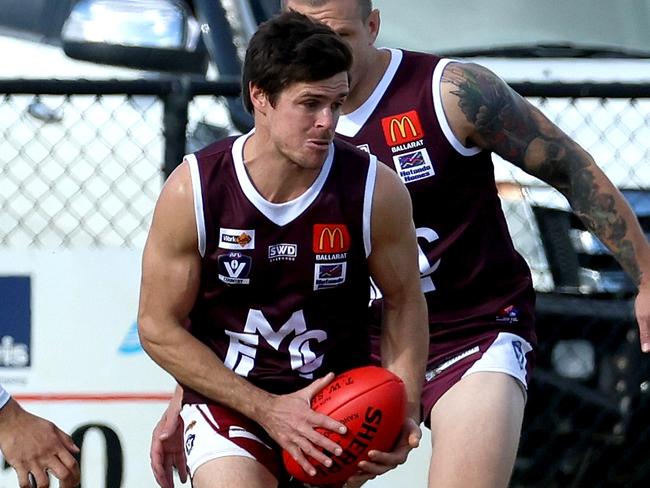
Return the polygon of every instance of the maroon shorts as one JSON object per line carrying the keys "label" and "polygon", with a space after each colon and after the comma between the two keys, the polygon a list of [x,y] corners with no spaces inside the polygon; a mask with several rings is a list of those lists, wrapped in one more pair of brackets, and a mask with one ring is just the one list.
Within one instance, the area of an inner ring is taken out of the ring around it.
{"label": "maroon shorts", "polygon": [[475,372],[498,372],[510,375],[517,380],[524,390],[528,388],[528,380],[534,366],[534,348],[528,341],[517,335],[507,332],[492,331],[482,334],[470,341],[465,341],[460,344],[456,343],[447,353],[443,352],[430,356],[428,360],[421,400],[421,413],[426,425],[429,426],[431,410],[436,403],[450,388],[464,377]]}
{"label": "maroon shorts", "polygon": [[[494,328],[490,329],[486,322],[487,330],[461,339],[457,337],[449,340],[432,339],[429,348],[429,354],[421,398],[421,417],[428,427],[430,423],[430,412],[438,400],[455,384],[467,375],[481,371],[501,372],[514,377],[524,389],[527,389],[528,381],[535,364],[534,346],[524,337],[528,337],[532,327],[522,327],[522,335]],[[373,336],[373,361],[379,365],[379,336]]]}

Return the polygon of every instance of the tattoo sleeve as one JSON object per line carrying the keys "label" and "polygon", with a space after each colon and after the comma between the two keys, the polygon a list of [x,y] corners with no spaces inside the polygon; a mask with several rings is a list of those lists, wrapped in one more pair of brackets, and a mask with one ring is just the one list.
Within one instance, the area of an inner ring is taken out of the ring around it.
{"label": "tattoo sleeve", "polygon": [[642,276],[635,247],[635,239],[645,239],[631,210],[620,193],[611,183],[597,166],[590,155],[552,123],[537,109],[520,96],[499,78],[485,68],[471,64],[451,64],[444,71],[442,81],[450,90],[453,101],[471,127],[468,142],[496,153],[507,160],[559,190],[569,201],[573,210],[591,231],[608,246],[622,266],[638,286]]}

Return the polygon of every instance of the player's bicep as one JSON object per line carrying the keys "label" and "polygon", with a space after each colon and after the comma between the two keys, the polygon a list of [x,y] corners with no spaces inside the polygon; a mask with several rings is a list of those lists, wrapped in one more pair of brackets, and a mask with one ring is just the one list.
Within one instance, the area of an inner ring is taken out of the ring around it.
{"label": "player's bicep", "polygon": [[183,163],[171,175],[165,185],[158,200],[143,255],[141,291],[140,300],[140,316],[150,318],[184,320],[195,301],[200,279],[200,259],[191,180],[187,164]]}
{"label": "player's bicep", "polygon": [[412,219],[412,207],[408,191],[393,171],[383,164],[378,164],[377,178],[374,191],[371,224],[372,251],[368,259],[371,276],[380,289],[387,305],[404,300],[411,292],[419,293],[418,249],[414,225]]}
{"label": "player's bicep", "polygon": [[508,86],[502,79],[484,67],[469,63],[452,63],[444,69],[442,80],[443,107],[452,129],[458,138],[469,146],[474,145],[493,152],[531,174],[560,189],[566,186],[568,172],[571,164],[588,165],[590,157],[538,109]]}

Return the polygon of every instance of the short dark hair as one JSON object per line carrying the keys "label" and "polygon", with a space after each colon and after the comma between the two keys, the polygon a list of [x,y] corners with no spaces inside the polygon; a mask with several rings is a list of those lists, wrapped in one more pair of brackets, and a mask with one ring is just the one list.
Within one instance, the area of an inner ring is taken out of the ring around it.
{"label": "short dark hair", "polygon": [[[357,0],[359,14],[362,21],[365,21],[373,10],[372,0]],[[332,0],[296,0],[300,3],[306,4],[313,7],[319,7],[324,5]],[[287,0],[282,0],[281,4],[283,9],[287,9]]]}
{"label": "short dark hair", "polygon": [[346,42],[325,24],[312,20],[300,13],[291,11],[278,14],[262,24],[251,39],[245,57],[242,78],[242,95],[245,108],[252,114],[253,107],[250,97],[249,82],[265,92],[273,106],[280,92],[292,83],[317,81],[329,78],[341,72],[349,72],[352,62],[352,54]]}

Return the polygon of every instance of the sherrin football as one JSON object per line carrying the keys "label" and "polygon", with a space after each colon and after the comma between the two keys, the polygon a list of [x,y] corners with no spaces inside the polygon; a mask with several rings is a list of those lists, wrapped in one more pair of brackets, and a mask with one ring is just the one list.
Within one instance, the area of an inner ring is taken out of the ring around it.
{"label": "sherrin football", "polygon": [[348,428],[345,435],[319,428],[318,431],[340,445],[344,452],[339,456],[327,453],[334,463],[329,468],[312,459],[308,458],[318,472],[315,476],[309,476],[291,456],[288,452],[283,451],[283,460],[288,473],[303,482],[313,485],[330,485],[344,482],[358,471],[358,462],[368,459],[367,453],[372,450],[390,451],[396,441],[404,423],[406,411],[406,392],[402,379],[384,368],[375,366],[367,366],[350,370],[337,376],[322,390],[312,398],[311,405],[313,410],[325,414],[342,423]]}

